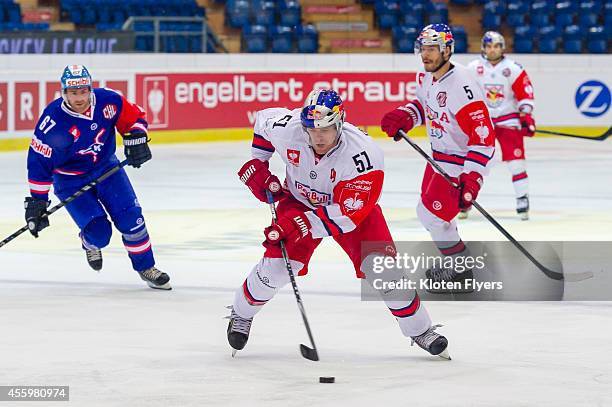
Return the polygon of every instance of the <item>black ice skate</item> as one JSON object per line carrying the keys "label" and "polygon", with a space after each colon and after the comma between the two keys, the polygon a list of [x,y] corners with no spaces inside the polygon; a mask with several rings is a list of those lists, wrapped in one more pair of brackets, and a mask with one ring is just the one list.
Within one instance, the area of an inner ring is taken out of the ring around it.
{"label": "black ice skate", "polygon": [[102,268],[103,264],[102,253],[100,249],[88,249],[84,248],[86,255],[87,261],[89,265],[92,269],[96,271],[100,271]]}
{"label": "black ice skate", "polygon": [[428,292],[436,294],[453,294],[470,293],[474,291],[474,284],[470,281],[466,283],[467,280],[473,280],[473,274],[472,269],[459,273],[452,269],[441,268],[443,269],[428,269],[425,274],[428,280],[427,289]]}
{"label": "black ice skate", "polygon": [[436,328],[443,326],[441,325],[433,325],[424,333],[418,336],[411,337],[412,339],[411,346],[415,343],[420,347],[432,355],[436,355],[448,360],[452,360],[447,350],[448,342],[447,338],[435,332]]}
{"label": "black ice skate", "polygon": [[528,195],[525,195],[518,198],[517,199],[517,208],[516,210],[518,215],[520,216],[521,220],[528,220],[529,218],[529,200]]}
{"label": "black ice skate", "polygon": [[227,317],[230,320],[227,329],[227,336],[229,344],[233,348],[232,353],[232,357],[234,357],[237,351],[244,348],[248,340],[251,326],[253,319],[246,319],[238,316],[230,305],[228,308],[231,309],[231,315]]}
{"label": "black ice skate", "polygon": [[170,278],[166,273],[162,272],[154,267],[152,267],[139,273],[141,279],[145,281],[151,288],[165,290],[171,290],[172,288],[169,282]]}

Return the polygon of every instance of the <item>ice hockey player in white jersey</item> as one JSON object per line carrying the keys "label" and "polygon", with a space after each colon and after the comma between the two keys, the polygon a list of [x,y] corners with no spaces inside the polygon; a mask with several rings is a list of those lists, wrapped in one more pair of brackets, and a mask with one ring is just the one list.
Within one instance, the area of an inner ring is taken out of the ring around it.
{"label": "ice hockey player in white jersey", "polygon": [[[382,151],[368,135],[344,120],[345,114],[343,102],[334,90],[313,90],[307,97],[301,109],[272,108],[259,111],[256,116],[251,158],[238,172],[239,177],[260,201],[267,202],[266,191],[271,191],[277,204],[278,221],[265,229],[264,254],[235,293],[227,333],[229,344],[235,350],[242,350],[247,342],[253,318],[290,279],[280,248],[280,242],[284,240],[293,270],[300,276],[307,275],[309,260],[323,238],[332,237],[348,255],[353,264],[357,276],[371,282],[372,272],[365,264],[371,264],[372,256],[395,256],[395,246],[378,201],[382,190],[384,175],[384,159]],[[447,339],[436,332],[428,314],[415,290],[406,290],[401,298],[379,291],[390,311],[396,318],[404,335],[411,338],[422,348],[434,355],[446,355]],[[284,187],[269,170],[268,162],[276,151],[286,166]],[[362,249],[362,242],[374,242],[366,249]]]}
{"label": "ice hockey player in white jersey", "polygon": [[[450,185],[431,165],[427,164],[421,187],[421,198],[416,210],[418,217],[444,256],[465,256],[467,250],[459,235],[455,218],[461,209],[469,209],[482,186],[484,177],[488,171],[488,165],[494,153],[494,129],[480,88],[466,67],[450,61],[454,46],[454,40],[450,28],[445,24],[431,24],[422,30],[415,44],[415,52],[421,57],[425,72],[417,72],[417,83],[416,98],[386,114],[381,121],[382,130],[396,140],[402,139],[397,136],[400,129],[407,132],[416,126],[425,125],[432,151],[432,157],[453,179],[458,188]],[[460,273],[451,269],[433,269],[427,271],[427,277],[434,281],[452,281],[457,286],[474,276],[470,269]],[[454,292],[464,291],[459,289]]]}
{"label": "ice hockey player in white jersey", "polygon": [[[496,137],[501,148],[502,161],[506,163],[511,173],[516,199],[516,211],[523,220],[528,220],[529,202],[528,194],[529,192],[528,177],[526,169],[525,152],[523,137],[533,137],[535,130],[535,124],[532,114],[534,107],[533,88],[529,77],[523,67],[504,55],[505,47],[504,37],[499,33],[494,31],[490,31],[485,33],[482,39],[481,57],[471,62],[467,67],[472,71],[484,92],[486,101],[495,127]],[[466,210],[461,217],[467,217]]]}

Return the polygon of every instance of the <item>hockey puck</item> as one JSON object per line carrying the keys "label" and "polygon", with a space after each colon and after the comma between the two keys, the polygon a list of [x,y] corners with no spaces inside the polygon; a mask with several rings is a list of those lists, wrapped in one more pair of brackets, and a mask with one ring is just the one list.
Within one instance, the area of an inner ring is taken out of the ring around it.
{"label": "hockey puck", "polygon": [[335,383],[335,377],[319,377],[319,382],[322,383]]}

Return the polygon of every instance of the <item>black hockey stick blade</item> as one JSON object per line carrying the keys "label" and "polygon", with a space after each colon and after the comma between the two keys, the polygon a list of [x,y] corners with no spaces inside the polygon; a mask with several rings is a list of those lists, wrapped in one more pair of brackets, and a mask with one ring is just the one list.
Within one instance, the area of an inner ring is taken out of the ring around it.
{"label": "black hockey stick blade", "polygon": [[560,136],[591,140],[598,141],[602,141],[608,138],[612,133],[612,126],[605,132],[599,136],[593,136],[579,135],[553,131],[547,130],[542,130],[536,129],[536,132],[540,133]]}
{"label": "black hockey stick blade", "polygon": [[319,361],[318,351],[317,353],[316,349],[311,348],[303,344],[300,344],[300,351],[303,357],[309,360],[314,361]]}

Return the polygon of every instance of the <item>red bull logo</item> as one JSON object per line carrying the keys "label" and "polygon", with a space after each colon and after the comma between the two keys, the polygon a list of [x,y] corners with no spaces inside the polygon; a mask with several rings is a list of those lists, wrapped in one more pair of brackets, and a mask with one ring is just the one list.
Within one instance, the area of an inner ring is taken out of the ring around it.
{"label": "red bull logo", "polygon": [[428,127],[430,136],[440,139],[442,137],[447,133],[445,129],[441,124],[436,121],[431,120],[430,122],[429,120]]}
{"label": "red bull logo", "polygon": [[487,103],[490,107],[496,107],[502,104],[505,98],[503,91],[503,85],[485,85],[485,91],[486,95]]}

